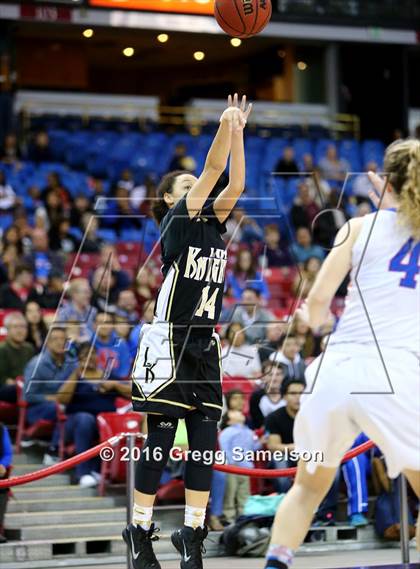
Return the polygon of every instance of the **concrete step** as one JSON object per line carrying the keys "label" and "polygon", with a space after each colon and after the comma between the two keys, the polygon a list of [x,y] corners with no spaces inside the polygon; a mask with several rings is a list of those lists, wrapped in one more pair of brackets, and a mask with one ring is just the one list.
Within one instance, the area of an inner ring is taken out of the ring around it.
{"label": "concrete step", "polygon": [[8,513],[5,518],[5,523],[7,528],[23,528],[29,526],[43,526],[47,524],[58,527],[64,522],[67,524],[90,523],[114,522],[119,523],[124,523],[126,519],[126,510],[123,508],[107,508],[95,509],[73,509],[64,514],[60,510],[45,512],[46,511],[36,512],[12,513]]}
{"label": "concrete step", "polygon": [[79,498],[75,497],[59,498],[40,499],[16,500],[13,499],[9,500],[7,510],[9,514],[29,512],[36,512],[46,516],[47,512],[60,510],[65,511],[78,509],[89,510],[89,509],[110,508],[114,505],[114,498],[108,497],[88,497],[84,496]]}
{"label": "concrete step", "polygon": [[23,485],[24,487],[35,488],[47,487],[56,486],[54,487],[69,486],[70,484],[70,474],[55,474],[48,477],[43,478],[27,484]]}
{"label": "concrete step", "polygon": [[36,464],[39,466],[42,462],[43,457],[43,453],[26,451],[16,454],[16,450],[13,457],[13,466],[27,464]]}
{"label": "concrete step", "polygon": [[72,497],[76,498],[86,496],[97,496],[98,488],[81,488],[77,485],[71,486],[52,486],[48,487],[46,486],[30,487],[26,486],[19,486],[14,488],[13,492],[17,500],[18,499],[43,499],[47,501],[52,497],[58,496],[63,498]]}
{"label": "concrete step", "polygon": [[36,472],[46,467],[41,463],[35,463],[31,462],[31,463],[14,464],[13,469],[12,475],[15,476],[21,475],[29,473]]}
{"label": "concrete step", "polygon": [[311,527],[306,538],[306,542],[313,540],[318,542],[322,541],[327,543],[346,542],[346,543],[353,542],[370,542],[375,541],[376,538],[374,528],[372,525],[361,528],[356,528],[346,524],[338,524],[335,526]]}
{"label": "concrete step", "polygon": [[59,539],[70,538],[80,538],[88,536],[91,538],[95,537],[112,536],[118,535],[125,525],[118,521],[91,523],[79,523],[61,524],[53,527],[45,520],[44,525],[27,526],[20,529],[19,532],[21,540],[34,540],[45,539],[45,536],[48,535],[48,539],[52,541]]}

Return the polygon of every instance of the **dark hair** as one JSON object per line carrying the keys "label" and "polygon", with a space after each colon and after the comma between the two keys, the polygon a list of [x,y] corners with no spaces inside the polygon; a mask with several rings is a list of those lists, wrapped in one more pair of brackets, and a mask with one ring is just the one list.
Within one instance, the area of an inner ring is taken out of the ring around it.
{"label": "dark hair", "polygon": [[283,398],[287,393],[289,388],[291,384],[297,384],[301,385],[305,388],[306,387],[306,383],[304,379],[302,378],[290,378],[283,381],[280,388],[280,393]]}
{"label": "dark hair", "polygon": [[243,271],[240,266],[240,259],[241,255],[245,252],[250,253],[251,257],[251,261],[249,269],[246,271],[246,275],[247,279],[254,279],[256,275],[257,271],[257,260],[256,256],[252,255],[251,251],[248,249],[240,249],[238,252],[233,270],[234,275],[239,274]]}
{"label": "dark hair", "polygon": [[243,292],[248,291],[250,291],[256,294],[257,298],[260,298],[261,296],[261,291],[257,289],[250,286],[248,286],[244,288]]}
{"label": "dark hair", "polygon": [[168,212],[169,208],[164,199],[165,192],[171,194],[173,190],[173,186],[175,181],[178,176],[185,174],[191,174],[190,172],[183,170],[176,170],[166,174],[162,179],[156,191],[157,196],[158,200],[153,204],[152,208],[152,212],[154,217],[159,225],[166,214]]}
{"label": "dark hair", "polygon": [[24,263],[17,265],[17,266],[15,270],[15,278],[24,272],[29,272],[29,273],[33,274],[33,272],[32,268],[29,264],[25,264]]}
{"label": "dark hair", "polygon": [[245,397],[245,393],[242,390],[238,389],[233,389],[226,393],[225,396],[226,404],[228,412],[230,409],[230,402],[232,398],[236,395],[240,395],[244,397]]}
{"label": "dark hair", "polygon": [[230,337],[232,330],[233,327],[235,326],[239,326],[240,330],[240,332],[244,332],[242,324],[239,322],[231,322],[226,330],[225,338],[226,338],[230,345],[232,341],[232,340]]}
{"label": "dark hair", "polygon": [[78,357],[80,357],[85,354],[87,354],[89,355],[91,351],[96,351],[96,348],[89,342],[85,342],[81,343],[78,349]]}

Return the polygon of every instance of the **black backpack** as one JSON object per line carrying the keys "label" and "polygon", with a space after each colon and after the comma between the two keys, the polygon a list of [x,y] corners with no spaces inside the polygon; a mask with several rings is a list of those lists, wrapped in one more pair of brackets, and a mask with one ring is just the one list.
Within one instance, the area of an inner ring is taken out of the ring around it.
{"label": "black backpack", "polygon": [[237,521],[226,528],[221,537],[221,543],[225,549],[226,555],[230,556],[253,557],[259,557],[264,556],[268,548],[270,541],[270,529],[274,519],[274,516],[240,516]]}

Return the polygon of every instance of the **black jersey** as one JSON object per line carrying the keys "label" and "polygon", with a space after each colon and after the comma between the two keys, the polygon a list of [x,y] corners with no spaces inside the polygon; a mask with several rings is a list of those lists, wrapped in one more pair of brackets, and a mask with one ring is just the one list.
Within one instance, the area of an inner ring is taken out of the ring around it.
{"label": "black jersey", "polygon": [[200,213],[190,220],[186,203],[186,197],[183,197],[164,217],[160,225],[164,281],[159,291],[155,312],[158,321],[168,321],[178,325],[190,325],[197,332],[211,329],[218,321],[222,306],[227,255],[225,243],[221,236],[225,231],[225,226],[219,222],[214,212],[213,204],[205,206]]}

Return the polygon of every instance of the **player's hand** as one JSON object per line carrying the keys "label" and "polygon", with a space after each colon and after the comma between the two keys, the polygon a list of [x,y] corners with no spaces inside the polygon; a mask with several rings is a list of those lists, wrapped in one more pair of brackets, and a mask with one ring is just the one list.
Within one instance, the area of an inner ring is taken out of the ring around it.
{"label": "player's hand", "polygon": [[301,305],[295,312],[295,317],[308,326],[310,326],[310,322],[308,306],[306,300],[301,304]]}
{"label": "player's hand", "polygon": [[246,107],[247,100],[245,94],[242,98],[241,105],[239,105],[239,101],[237,92],[233,97],[229,94],[228,101],[228,106],[222,115],[220,121],[227,121],[229,125],[231,131],[240,131],[244,129],[246,125],[249,116],[252,110],[252,104],[250,104]]}
{"label": "player's hand", "polygon": [[386,179],[385,179],[372,171],[368,171],[368,177],[374,188],[375,189],[369,192],[369,196],[374,205],[378,209],[387,209],[393,207],[395,204],[390,193],[391,189]]}

